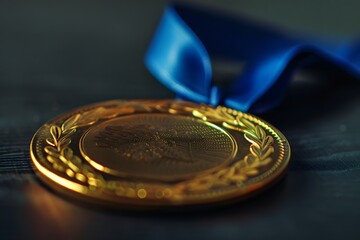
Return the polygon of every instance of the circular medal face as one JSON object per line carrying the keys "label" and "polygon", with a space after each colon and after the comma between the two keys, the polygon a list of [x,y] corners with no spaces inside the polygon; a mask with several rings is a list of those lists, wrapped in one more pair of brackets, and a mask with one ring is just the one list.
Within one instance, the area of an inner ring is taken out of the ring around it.
{"label": "circular medal face", "polygon": [[119,100],[101,103],[78,109],[52,120],[41,127],[33,137],[30,148],[31,156],[38,176],[51,187],[73,197],[101,204],[115,206],[158,206],[204,204],[245,197],[252,193],[265,187],[280,177],[288,164],[290,156],[289,144],[283,135],[269,124],[249,114],[223,107],[215,108],[183,101],[163,100],[147,101],[143,100],[123,101]]}

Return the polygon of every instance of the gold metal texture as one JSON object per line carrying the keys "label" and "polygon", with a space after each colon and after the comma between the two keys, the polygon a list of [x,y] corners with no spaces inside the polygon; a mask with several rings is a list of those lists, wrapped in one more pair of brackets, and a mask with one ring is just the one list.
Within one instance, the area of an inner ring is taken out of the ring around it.
{"label": "gold metal texture", "polygon": [[43,125],[35,134],[30,145],[31,156],[37,175],[51,187],[67,195],[95,203],[117,207],[130,206],[172,206],[215,203],[237,198],[244,198],[255,192],[264,188],[276,180],[284,173],[290,158],[290,146],[285,137],[276,129],[264,121],[252,115],[221,106],[214,108],[206,105],[174,100],[136,100],[128,101],[114,100],[80,108],[58,117]]}

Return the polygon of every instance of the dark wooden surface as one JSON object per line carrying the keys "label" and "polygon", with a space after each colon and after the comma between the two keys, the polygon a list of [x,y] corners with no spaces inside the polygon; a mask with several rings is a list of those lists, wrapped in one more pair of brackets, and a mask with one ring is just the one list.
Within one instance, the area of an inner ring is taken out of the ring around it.
{"label": "dark wooden surface", "polygon": [[[101,238],[134,239],[138,238],[173,239],[360,239],[360,196],[360,84],[357,80],[326,68],[316,72],[301,72],[296,75],[288,95],[280,106],[262,117],[277,127],[287,136],[292,148],[292,160],[290,168],[283,180],[267,191],[249,200],[221,207],[202,209],[192,209],[185,212],[136,212],[103,210],[64,199],[44,186],[37,180],[31,167],[29,155],[29,143],[33,134],[42,123],[59,114],[81,105],[109,99],[154,98],[172,98],[173,94],[152,78],[143,65],[143,55],[164,7],[167,1],[141,1],[130,3],[98,3],[63,1],[56,3],[37,0],[30,4],[26,1],[1,1],[0,6],[0,239]],[[245,11],[237,1],[226,1],[222,6],[235,9],[239,13],[245,12],[276,23],[282,22],[278,14],[296,11],[283,1],[274,4],[274,11],[268,10],[269,4],[262,6],[244,1]],[[315,31],[308,18],[302,22],[289,13],[284,28],[293,21],[295,28]],[[320,33],[332,31],[341,33],[341,18],[333,30],[325,24],[316,23]],[[343,11],[347,34],[356,30],[356,23],[347,22],[350,17]],[[301,8],[306,16],[307,3]]]}

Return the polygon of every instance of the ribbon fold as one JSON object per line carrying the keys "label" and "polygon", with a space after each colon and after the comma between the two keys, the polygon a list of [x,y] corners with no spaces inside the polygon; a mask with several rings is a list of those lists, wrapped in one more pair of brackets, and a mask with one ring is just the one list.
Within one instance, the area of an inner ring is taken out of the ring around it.
{"label": "ribbon fold", "polygon": [[[243,111],[260,112],[266,111],[280,101],[285,92],[292,75],[295,69],[323,61],[332,63],[345,71],[358,77],[360,76],[360,43],[352,42],[346,42],[335,44],[293,37],[248,20],[226,16],[192,7],[175,4],[167,7],[145,57],[145,63],[150,72],[161,82],[183,99],[214,105],[223,105]],[[233,71],[231,79],[213,79],[216,62],[225,62],[223,69]]]}

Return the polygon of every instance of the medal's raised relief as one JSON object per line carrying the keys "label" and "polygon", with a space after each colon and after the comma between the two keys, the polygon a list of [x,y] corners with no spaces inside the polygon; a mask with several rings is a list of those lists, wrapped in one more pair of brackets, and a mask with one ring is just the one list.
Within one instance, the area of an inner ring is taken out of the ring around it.
{"label": "medal's raised relief", "polygon": [[163,100],[165,101],[111,101],[76,110],[68,115],[57,118],[42,127],[33,138],[31,148],[32,158],[41,178],[51,185],[63,188],[65,193],[99,202],[118,206],[125,205],[180,205],[208,203],[244,196],[265,186],[279,177],[287,166],[290,154],[289,146],[282,134],[263,121],[247,114],[223,107],[212,108],[208,106],[179,101]]}

